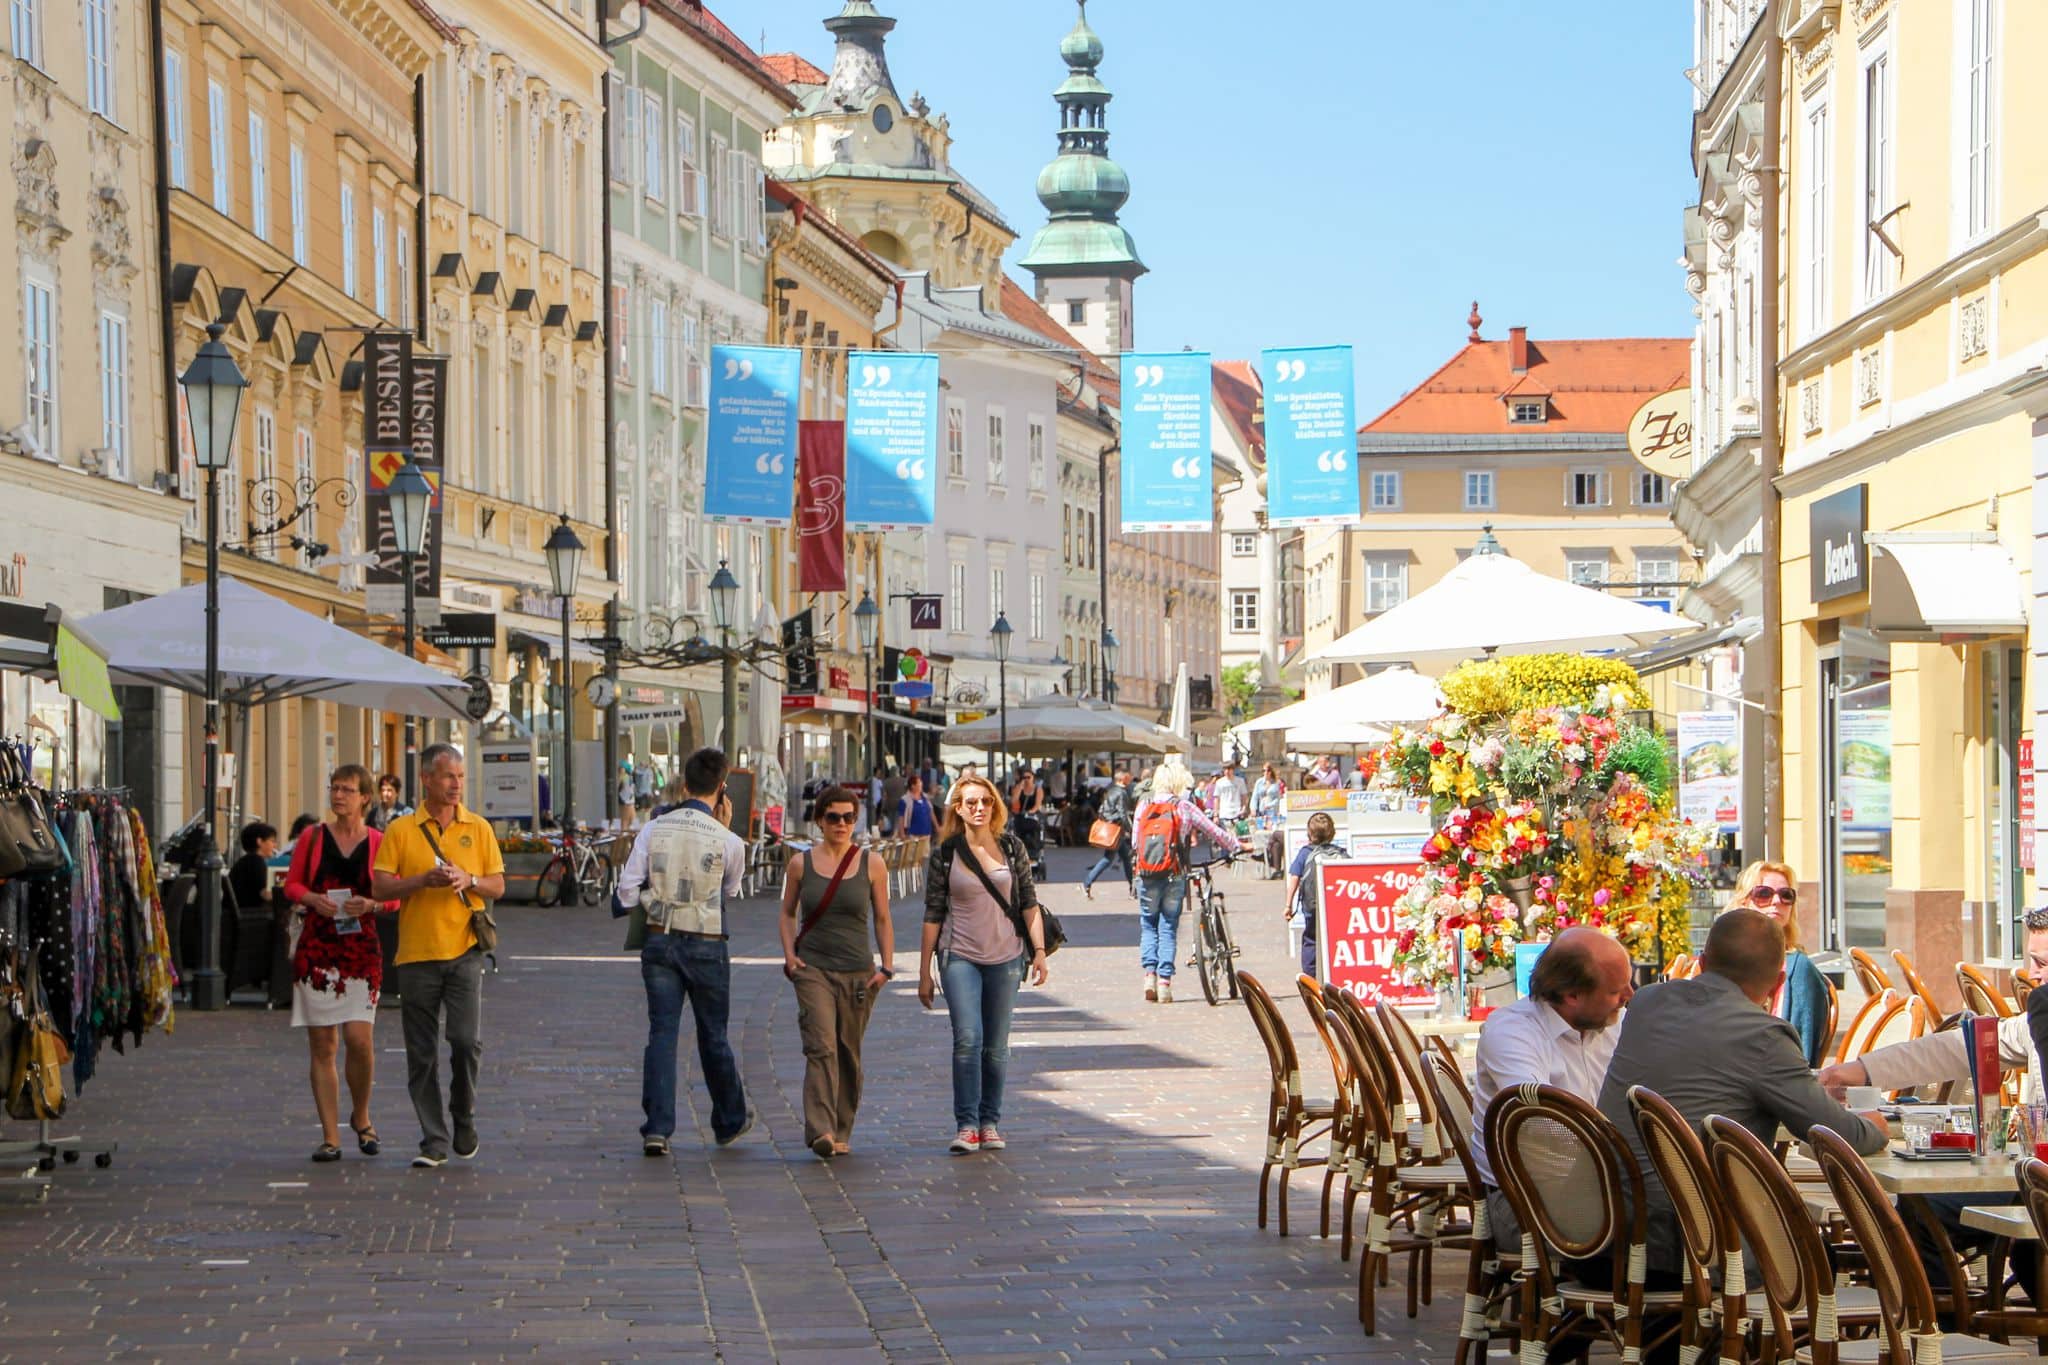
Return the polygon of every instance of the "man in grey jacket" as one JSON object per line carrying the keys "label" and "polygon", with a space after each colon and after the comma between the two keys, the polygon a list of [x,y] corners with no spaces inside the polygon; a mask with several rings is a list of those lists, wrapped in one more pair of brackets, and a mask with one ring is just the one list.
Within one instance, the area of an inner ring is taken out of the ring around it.
{"label": "man in grey jacket", "polygon": [[1673,1206],[1655,1174],[1629,1108],[1627,1090],[1641,1084],[1668,1100],[1694,1127],[1716,1113],[1740,1123],[1766,1143],[1774,1142],[1780,1126],[1802,1136],[1818,1124],[1835,1130],[1861,1154],[1883,1152],[1889,1136],[1881,1117],[1851,1113],[1829,1096],[1811,1072],[1792,1026],[1771,1013],[1771,1004],[1784,974],[1785,948],[1782,930],[1771,917],[1745,908],[1722,915],[1708,932],[1700,977],[1653,985],[1633,997],[1601,1092],[1599,1108],[1622,1132],[1643,1171],[1649,1208],[1649,1265],[1653,1271],[1678,1272],[1683,1260]]}

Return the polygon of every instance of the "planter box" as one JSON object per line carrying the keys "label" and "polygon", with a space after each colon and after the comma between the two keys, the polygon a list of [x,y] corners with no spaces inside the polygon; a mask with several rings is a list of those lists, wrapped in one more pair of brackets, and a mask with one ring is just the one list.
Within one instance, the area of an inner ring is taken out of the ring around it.
{"label": "planter box", "polygon": [[506,900],[533,902],[540,876],[554,856],[552,851],[506,853],[503,858],[506,882]]}

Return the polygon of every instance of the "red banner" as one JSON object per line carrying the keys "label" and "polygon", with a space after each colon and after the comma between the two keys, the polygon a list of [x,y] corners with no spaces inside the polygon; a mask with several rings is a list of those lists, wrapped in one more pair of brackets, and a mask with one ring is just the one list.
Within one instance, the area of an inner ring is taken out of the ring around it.
{"label": "red banner", "polygon": [[845,592],[847,588],[845,541],[845,458],[843,422],[805,421],[800,423],[796,519],[799,552],[800,592]]}
{"label": "red banner", "polygon": [[1399,935],[1394,906],[1423,871],[1421,864],[1406,856],[1398,861],[1329,860],[1317,865],[1317,946],[1321,980],[1349,992],[1368,1008],[1382,1000],[1397,1004],[1427,1004],[1436,1001],[1435,990],[1408,982],[1392,960]]}

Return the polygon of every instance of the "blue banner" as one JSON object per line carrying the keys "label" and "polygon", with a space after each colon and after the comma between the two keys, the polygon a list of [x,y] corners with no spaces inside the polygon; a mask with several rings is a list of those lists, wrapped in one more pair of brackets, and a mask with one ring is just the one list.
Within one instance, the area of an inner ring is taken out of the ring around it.
{"label": "blue banner", "polygon": [[1356,456],[1353,353],[1349,345],[1323,347],[1266,349],[1261,355],[1266,419],[1268,523],[1275,527],[1353,523],[1361,512]]}
{"label": "blue banner", "polygon": [[1211,362],[1207,352],[1178,351],[1165,353],[1128,353],[1121,356],[1122,419],[1120,495],[1121,529],[1127,532],[1205,531],[1212,528],[1214,515],[1211,440]]}
{"label": "blue banner", "polygon": [[712,349],[704,515],[709,521],[787,527],[791,521],[798,453],[801,351],[791,348],[716,345]]}
{"label": "blue banner", "polygon": [[932,526],[935,520],[937,477],[937,426],[939,406],[939,358],[935,354],[855,351],[848,355],[845,442],[847,484],[845,518],[847,530],[881,530]]}

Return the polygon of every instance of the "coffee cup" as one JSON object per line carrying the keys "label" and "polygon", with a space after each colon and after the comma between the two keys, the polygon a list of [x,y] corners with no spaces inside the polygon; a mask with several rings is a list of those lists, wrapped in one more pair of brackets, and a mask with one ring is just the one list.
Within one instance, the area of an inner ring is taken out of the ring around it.
{"label": "coffee cup", "polygon": [[1864,1113],[1878,1110],[1883,1103],[1883,1092],[1876,1087],[1866,1086],[1852,1086],[1847,1089],[1846,1100],[1846,1107],[1853,1112]]}

